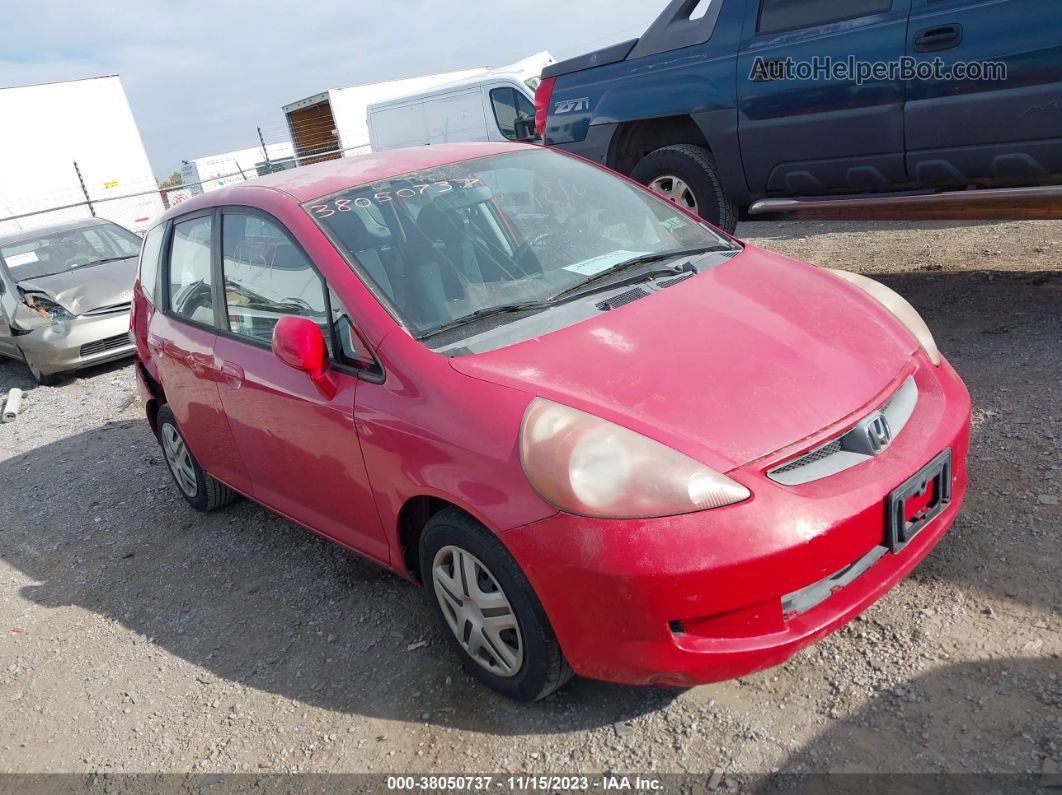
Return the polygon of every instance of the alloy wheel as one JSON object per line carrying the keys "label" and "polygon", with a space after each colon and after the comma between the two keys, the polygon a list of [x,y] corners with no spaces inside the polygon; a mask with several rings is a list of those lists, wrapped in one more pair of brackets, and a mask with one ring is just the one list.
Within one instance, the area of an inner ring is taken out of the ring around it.
{"label": "alloy wheel", "polygon": [[447,623],[461,646],[474,661],[485,669],[500,677],[511,677],[519,673],[524,661],[524,647],[521,629],[513,607],[495,577],[483,562],[462,548],[449,545],[443,547],[436,553],[432,567],[432,578],[435,593]]}
{"label": "alloy wheel", "polygon": [[699,210],[696,199],[688,184],[684,180],[672,175],[663,175],[651,181],[648,187],[653,191],[673,202],[696,214]]}
{"label": "alloy wheel", "polygon": [[198,492],[198,483],[194,464],[185,442],[176,428],[167,422],[160,427],[160,433],[164,454],[168,465],[178,485],[187,497],[194,498]]}

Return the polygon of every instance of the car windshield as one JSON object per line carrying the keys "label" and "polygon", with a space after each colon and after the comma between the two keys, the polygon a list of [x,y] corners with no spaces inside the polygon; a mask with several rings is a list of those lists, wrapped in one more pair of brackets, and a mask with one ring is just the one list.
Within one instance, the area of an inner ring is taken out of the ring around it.
{"label": "car windshield", "polygon": [[0,247],[0,256],[14,281],[20,281],[53,275],[100,262],[137,256],[140,250],[141,240],[136,235],[117,225],[108,223],[53,232],[42,232],[40,236],[25,239]]}
{"label": "car windshield", "polygon": [[594,165],[541,148],[479,158],[403,175],[309,202],[305,206],[411,331],[420,338],[474,315],[479,318],[495,309],[538,302],[546,302],[623,263],[640,258],[738,245],[670,204]]}

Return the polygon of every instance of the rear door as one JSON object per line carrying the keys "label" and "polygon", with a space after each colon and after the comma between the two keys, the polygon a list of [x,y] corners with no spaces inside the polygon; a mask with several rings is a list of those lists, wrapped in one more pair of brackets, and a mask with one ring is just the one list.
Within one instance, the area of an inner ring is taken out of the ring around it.
{"label": "rear door", "polygon": [[[215,346],[216,363],[221,373],[220,393],[230,425],[254,484],[253,497],[274,510],[384,563],[389,560],[388,546],[370,488],[354,421],[355,396],[360,382],[349,351],[331,326],[346,317],[345,333],[353,333],[349,318],[299,245],[277,219],[249,208],[230,207],[223,210],[221,236],[225,326]],[[306,375],[281,363],[271,350],[273,326],[283,315],[307,316],[321,327],[329,344],[338,391],[331,399],[325,398]]]}
{"label": "rear door", "polygon": [[[905,112],[908,169],[913,177],[925,184],[960,184],[991,179],[1014,183],[1036,183],[1062,169],[1062,4],[1056,0],[913,0],[906,53],[922,66],[937,63],[952,75],[911,80]],[[964,77],[954,74],[955,66],[976,72]],[[1006,78],[991,73],[1001,68],[990,64],[1001,64]]]}
{"label": "rear door", "polygon": [[213,261],[218,230],[215,210],[209,210],[174,219],[164,246],[161,311],[154,311],[149,322],[147,340],[152,359],[156,364],[167,402],[190,449],[201,466],[212,475],[244,493],[251,493],[251,484],[229,428],[218,390],[214,354],[221,308],[217,305]]}
{"label": "rear door", "polygon": [[[814,195],[830,191],[857,192],[883,190],[906,181],[904,161],[903,112],[905,85],[899,75],[862,79],[846,66],[850,58],[863,63],[898,62],[905,50],[909,0],[748,0],[737,69],[740,145],[748,183],[754,195],[770,193]],[[776,75],[791,62],[792,77]],[[832,63],[840,63],[849,73],[835,72]]]}

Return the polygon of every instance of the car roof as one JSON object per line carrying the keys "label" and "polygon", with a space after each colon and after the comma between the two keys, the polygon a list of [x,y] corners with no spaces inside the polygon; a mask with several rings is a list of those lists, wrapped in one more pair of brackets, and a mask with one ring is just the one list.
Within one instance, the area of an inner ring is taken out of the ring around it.
{"label": "car roof", "polygon": [[4,246],[29,241],[48,234],[114,223],[105,219],[95,218],[88,218],[64,223],[38,227],[17,232],[0,235],[0,245]]}
{"label": "car roof", "polygon": [[301,203],[348,189],[410,172],[507,152],[542,148],[526,144],[484,142],[433,145],[390,150],[342,158],[282,171],[201,194],[180,203],[160,218],[160,222],[197,210],[231,203],[240,204],[248,198],[249,192],[267,190],[280,191]]}

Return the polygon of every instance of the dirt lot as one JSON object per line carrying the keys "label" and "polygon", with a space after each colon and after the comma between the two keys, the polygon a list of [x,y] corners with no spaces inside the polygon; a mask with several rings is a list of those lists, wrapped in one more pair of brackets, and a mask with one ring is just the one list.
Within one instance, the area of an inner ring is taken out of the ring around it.
{"label": "dirt lot", "polygon": [[777,770],[976,772],[1049,770],[1062,759],[1062,387],[1062,224],[838,223],[745,223],[738,233],[769,248],[816,262],[880,274],[923,312],[943,349],[967,381],[975,404],[970,490],[964,513],[930,558],[862,618],[774,671],[682,692],[625,688],[578,680],[543,703],[523,707],[503,700],[463,676],[415,588],[245,501],[206,517],[192,512],[178,496],[141,414],[129,366],[98,369],[56,388],[33,388],[21,365],[0,364],[0,393],[15,385],[28,391],[23,416],[0,429],[0,772],[69,771],[139,772],[624,771],[694,772],[722,787],[738,788],[754,774]]}

